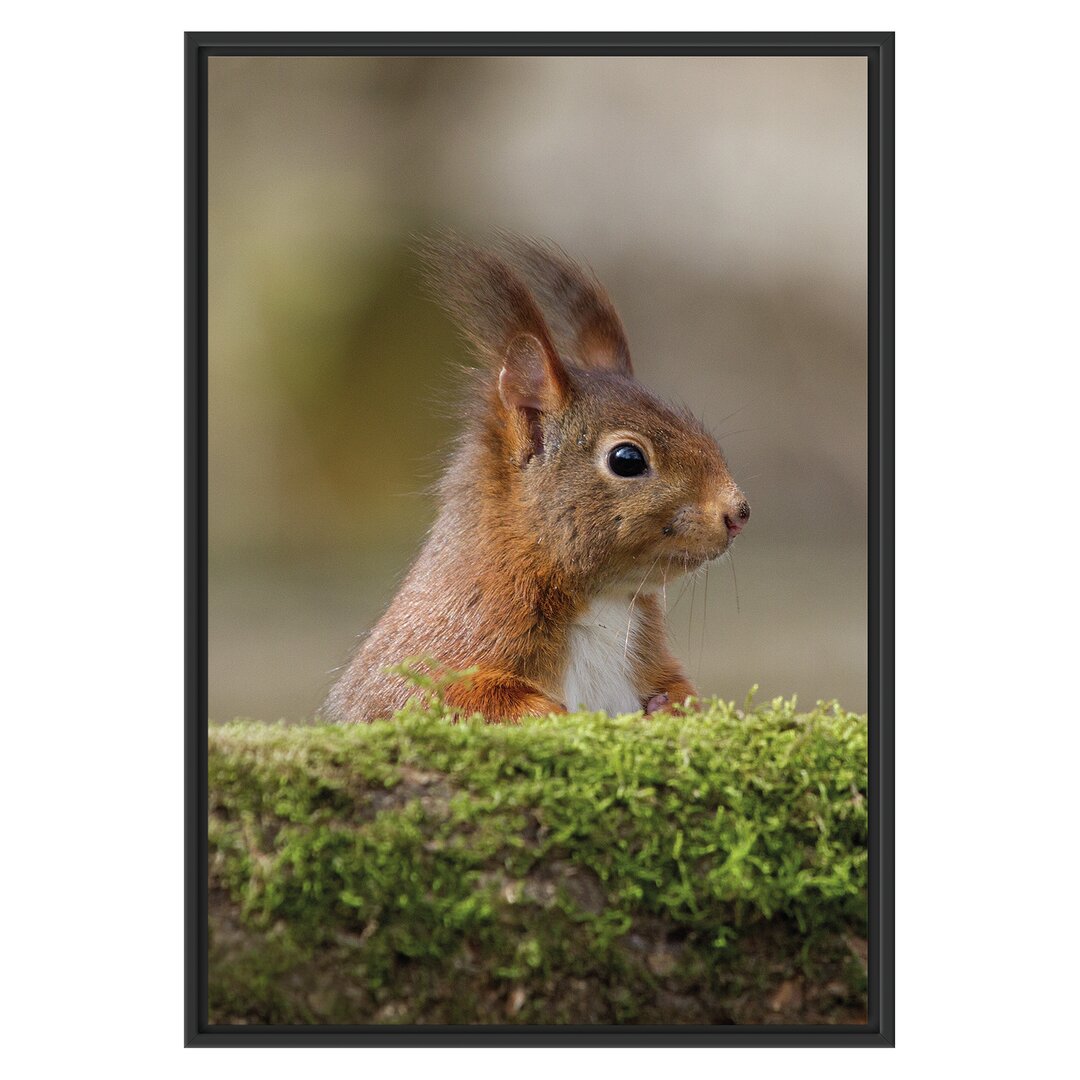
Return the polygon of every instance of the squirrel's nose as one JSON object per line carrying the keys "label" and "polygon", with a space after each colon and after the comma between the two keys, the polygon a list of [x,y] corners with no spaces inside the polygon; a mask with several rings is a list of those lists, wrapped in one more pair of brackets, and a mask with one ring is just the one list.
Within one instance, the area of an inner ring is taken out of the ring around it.
{"label": "squirrel's nose", "polygon": [[725,513],[724,518],[724,522],[730,537],[733,538],[743,529],[750,516],[750,506],[744,499],[734,509],[732,513]]}

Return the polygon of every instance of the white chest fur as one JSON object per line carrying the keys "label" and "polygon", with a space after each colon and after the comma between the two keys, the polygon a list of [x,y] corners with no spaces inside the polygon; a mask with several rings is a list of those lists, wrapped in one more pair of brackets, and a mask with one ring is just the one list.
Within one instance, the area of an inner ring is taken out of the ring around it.
{"label": "white chest fur", "polygon": [[636,711],[642,707],[633,684],[633,662],[638,646],[639,617],[628,594],[596,598],[580,615],[570,627],[567,665],[563,680],[563,700],[568,710],[580,709],[602,710],[611,715]]}

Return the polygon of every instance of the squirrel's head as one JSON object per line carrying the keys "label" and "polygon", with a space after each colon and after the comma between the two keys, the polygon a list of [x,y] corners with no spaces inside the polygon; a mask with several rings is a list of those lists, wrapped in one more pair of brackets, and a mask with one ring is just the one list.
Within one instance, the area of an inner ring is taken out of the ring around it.
{"label": "squirrel's head", "polygon": [[623,326],[608,296],[595,278],[554,246],[503,235],[498,255],[445,238],[426,249],[435,286],[483,361],[478,432],[484,450],[475,460],[484,474],[454,481],[470,484],[481,497],[496,502],[504,525],[536,545],[568,574],[590,580],[597,586],[667,580],[724,553],[750,517],[750,506],[731,476],[719,446],[690,412],[664,404],[635,380]]}

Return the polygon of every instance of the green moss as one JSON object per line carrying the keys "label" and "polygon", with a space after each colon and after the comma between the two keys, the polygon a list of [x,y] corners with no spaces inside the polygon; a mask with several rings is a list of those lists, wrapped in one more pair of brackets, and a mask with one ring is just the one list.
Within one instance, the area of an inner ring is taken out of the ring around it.
{"label": "green moss", "polygon": [[866,934],[866,719],[831,704],[800,715],[792,702],[776,701],[753,709],[714,702],[698,714],[648,717],[583,714],[530,720],[518,727],[450,722],[437,705],[371,725],[295,727],[234,723],[210,729],[211,1022],[756,1022],[809,1018],[852,1021],[865,1009],[865,980],[854,956]]}

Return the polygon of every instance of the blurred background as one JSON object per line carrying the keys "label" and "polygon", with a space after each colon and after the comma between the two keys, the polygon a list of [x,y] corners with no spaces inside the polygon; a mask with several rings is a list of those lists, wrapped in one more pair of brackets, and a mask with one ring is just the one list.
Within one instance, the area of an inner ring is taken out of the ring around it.
{"label": "blurred background", "polygon": [[702,692],[741,699],[754,682],[764,697],[797,693],[804,703],[836,696],[852,710],[866,708],[866,307],[866,61],[862,58],[322,58],[212,57],[209,63],[209,706],[211,719],[311,717],[342,665],[389,600],[436,513],[429,491],[456,428],[454,367],[468,358],[451,325],[423,292],[410,246],[416,233],[447,225],[479,240],[495,226],[550,238],[596,270],[624,317],[639,378],[662,395],[688,403],[719,436],[734,476],[749,496],[754,517],[734,551],[734,575],[725,560],[691,591],[668,590],[675,648]]}

